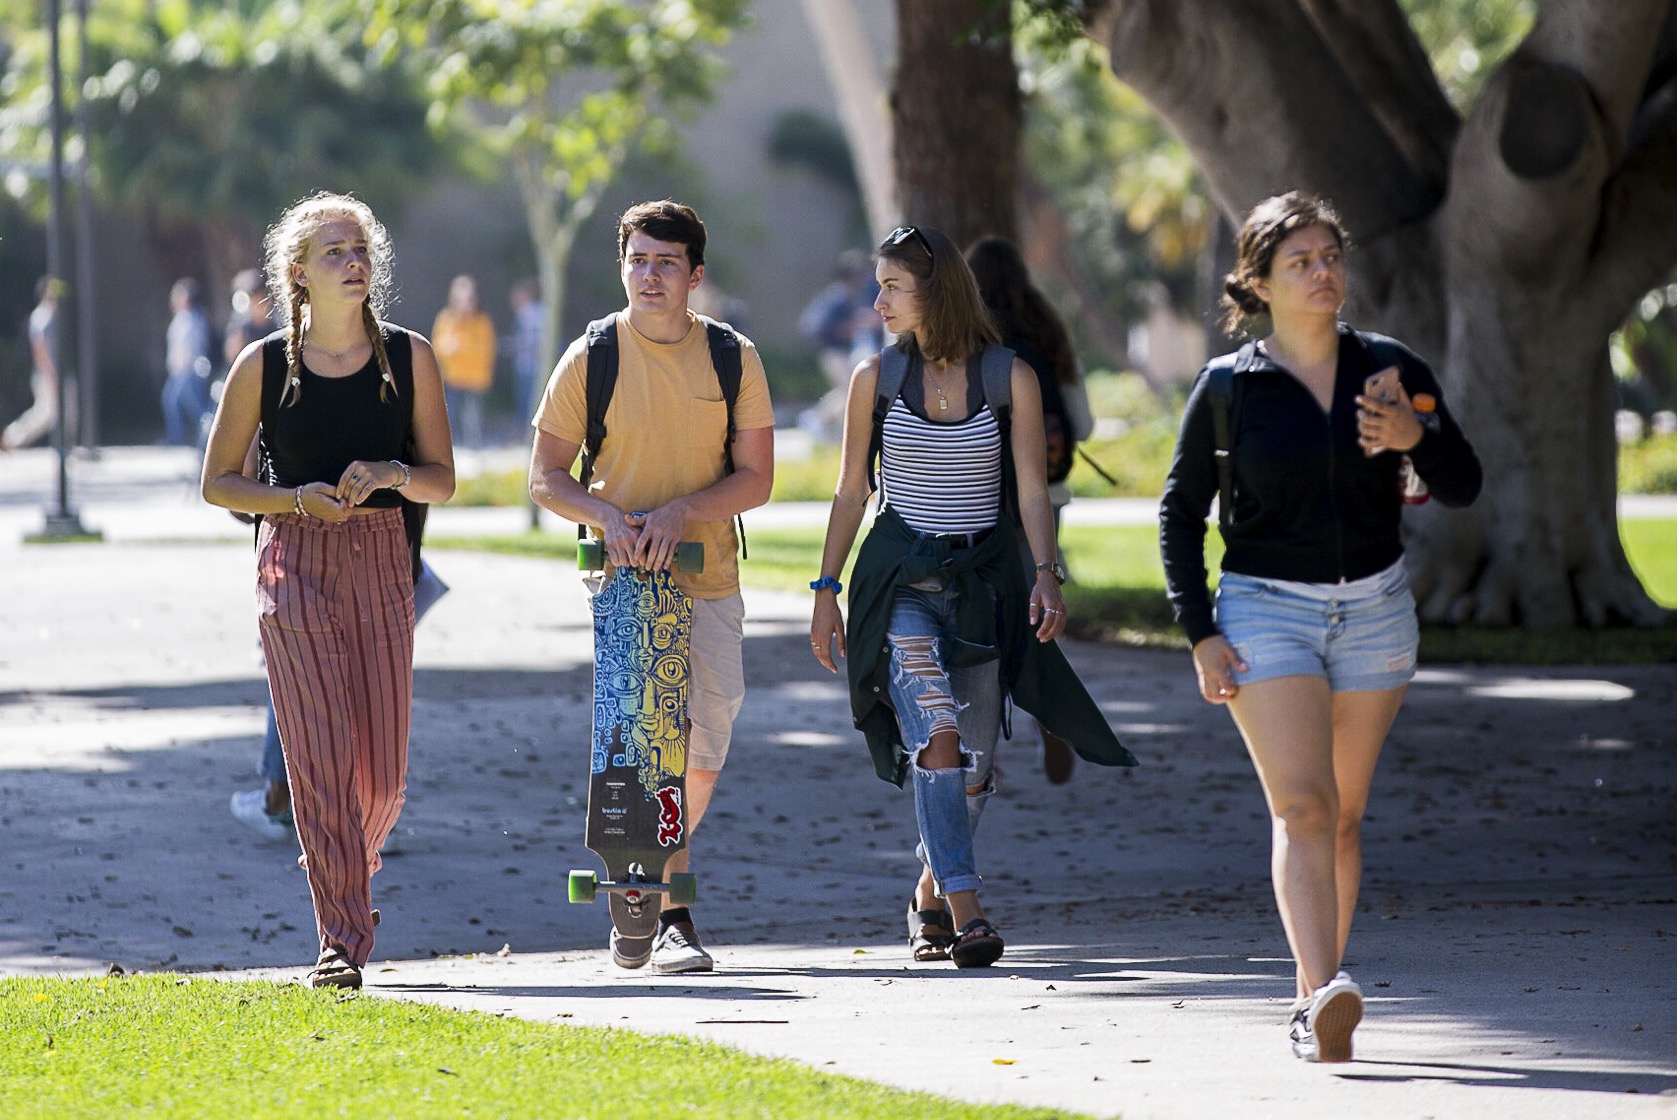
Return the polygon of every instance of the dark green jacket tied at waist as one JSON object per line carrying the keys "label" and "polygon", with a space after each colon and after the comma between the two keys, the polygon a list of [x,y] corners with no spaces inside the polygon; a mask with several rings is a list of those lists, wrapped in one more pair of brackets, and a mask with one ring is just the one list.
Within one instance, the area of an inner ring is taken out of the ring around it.
{"label": "dark green jacket tied at waist", "polygon": [[878,776],[901,787],[910,767],[888,688],[893,663],[887,635],[894,596],[898,588],[937,576],[957,585],[960,647],[951,654],[959,665],[964,648],[990,659],[995,646],[1003,694],[1016,706],[1035,716],[1047,731],[1070,742],[1079,757],[1099,765],[1135,766],[1138,760],[1121,743],[1055,643],[1039,643],[1027,619],[1030,590],[1026,582],[1017,531],[1008,518],[1001,519],[995,531],[973,547],[955,549],[949,541],[914,533],[890,507],[881,510],[861,547],[851,576],[847,630],[847,671],[854,725],[864,734]]}

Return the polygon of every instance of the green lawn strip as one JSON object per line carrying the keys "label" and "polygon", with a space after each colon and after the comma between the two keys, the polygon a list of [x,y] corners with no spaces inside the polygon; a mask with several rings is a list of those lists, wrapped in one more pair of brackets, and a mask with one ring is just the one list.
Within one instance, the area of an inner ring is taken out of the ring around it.
{"label": "green lawn strip", "polygon": [[[1062,540],[1072,578],[1064,593],[1069,603],[1071,632],[1078,638],[1155,648],[1183,649],[1183,642],[1166,600],[1155,525],[1064,526]],[[1461,628],[1428,626],[1422,631],[1420,659],[1432,663],[1569,664],[1639,664],[1675,660],[1675,628],[1532,631],[1514,628]],[[742,581],[766,589],[804,592],[816,575],[823,535],[822,528],[749,528],[749,557],[741,562]],[[1672,518],[1622,521],[1623,540],[1631,562],[1659,604],[1675,605],[1676,521]],[[548,556],[573,564],[575,540],[570,534],[533,532],[515,536],[429,540],[428,546],[473,548],[514,554]],[[1212,530],[1208,535],[1208,571],[1217,571],[1223,545]]]}
{"label": "green lawn strip", "polygon": [[694,1118],[875,1117],[952,1114],[997,1120],[1072,1116],[1049,1109],[972,1105],[895,1089],[685,1038],[534,1022],[391,999],[342,995],[295,986],[167,974],[85,979],[0,979],[0,1110],[11,1120],[134,1118],[288,1120],[302,1116],[400,1117],[404,1120],[475,1117]]}
{"label": "green lawn strip", "polygon": [[[1066,483],[1077,497],[1159,497],[1178,433],[1179,403],[1166,410],[1135,397],[1130,401],[1110,401],[1111,406],[1131,416],[1118,436],[1084,442],[1079,447],[1115,481],[1112,485],[1085,459],[1078,458]],[[817,442],[801,458],[785,455],[776,461],[772,501],[829,501],[833,496],[840,460],[839,445]],[[1618,489],[1622,494],[1673,494],[1675,490],[1676,439],[1673,434],[1655,435],[1639,443],[1622,445],[1618,449]],[[523,468],[460,477],[451,506],[520,505],[527,504],[527,471]]]}
{"label": "green lawn strip", "polygon": [[1676,521],[1672,518],[1622,520],[1619,527],[1624,548],[1634,569],[1648,592],[1657,602],[1672,609],[1676,604],[1677,555]]}

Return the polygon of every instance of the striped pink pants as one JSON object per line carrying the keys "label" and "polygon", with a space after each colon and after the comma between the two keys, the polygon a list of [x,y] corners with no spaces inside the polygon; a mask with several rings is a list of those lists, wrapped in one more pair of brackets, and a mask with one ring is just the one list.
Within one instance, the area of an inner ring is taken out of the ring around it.
{"label": "striped pink pants", "polygon": [[358,966],[366,965],[374,945],[369,877],[380,867],[379,849],[395,824],[404,800],[412,696],[413,600],[411,559],[400,510],[395,509],[353,516],[341,525],[289,514],[264,517],[258,541],[259,622],[292,799],[322,950],[337,946]]}

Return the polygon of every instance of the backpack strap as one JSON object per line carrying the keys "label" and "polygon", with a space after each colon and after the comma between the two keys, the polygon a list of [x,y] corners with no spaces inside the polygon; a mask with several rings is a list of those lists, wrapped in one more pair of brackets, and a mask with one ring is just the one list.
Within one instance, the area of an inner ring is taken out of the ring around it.
{"label": "backpack strap", "polygon": [[[404,426],[408,433],[405,439],[403,454],[405,462],[412,462],[417,452],[413,431],[414,387],[412,341],[408,332],[401,327],[381,322],[380,326],[395,387],[404,416]],[[414,583],[420,582],[422,569],[421,546],[429,505],[411,501],[405,495],[399,500],[411,556],[411,572]]]}
{"label": "backpack strap", "polygon": [[[617,314],[612,313],[589,323],[585,333],[587,362],[586,377],[586,426],[580,473],[580,482],[587,491],[593,474],[596,458],[606,435],[605,416],[616,386],[618,368]],[[579,541],[587,537],[586,527],[580,523],[577,530]]]}
{"label": "backpack strap", "polygon": [[881,453],[885,418],[899,395],[907,378],[909,366],[909,354],[894,344],[880,351],[869,448],[867,455],[870,488],[873,493],[880,493],[879,458]]}
{"label": "backpack strap", "polygon": [[1019,502],[1012,451],[1012,367],[1016,354],[1000,344],[987,345],[981,356],[981,376],[984,399],[998,426],[1001,456],[1002,507],[1016,524],[1020,523]]}
{"label": "backpack strap", "polygon": [[1233,446],[1234,362],[1219,360],[1209,365],[1207,392],[1214,430],[1214,456],[1218,479],[1221,529],[1228,529],[1231,523],[1233,492],[1231,457]]}
{"label": "backpack strap", "polygon": [[[743,375],[741,349],[739,337],[730,325],[697,313],[696,317],[706,328],[711,360],[726,408],[726,435],[724,447],[724,462],[726,475],[734,473],[733,444],[736,434],[735,410]],[[746,533],[741,515],[737,513],[735,520],[741,547],[741,558],[747,558]]]}
{"label": "backpack strap", "polygon": [[615,389],[618,369],[617,314],[613,313],[588,323],[586,331],[587,355],[586,395],[586,427],[580,479],[586,490],[592,476],[596,457],[606,434],[605,415]]}
{"label": "backpack strap", "polygon": [[726,407],[727,426],[725,448],[725,473],[734,473],[733,452],[732,446],[736,433],[735,408],[742,380],[742,361],[739,337],[729,324],[697,314],[697,318],[706,328],[712,364]]}

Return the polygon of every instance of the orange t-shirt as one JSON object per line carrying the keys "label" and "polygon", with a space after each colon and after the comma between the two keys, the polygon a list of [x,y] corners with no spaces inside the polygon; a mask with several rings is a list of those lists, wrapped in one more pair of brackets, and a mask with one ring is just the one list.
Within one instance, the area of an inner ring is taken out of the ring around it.
{"label": "orange t-shirt", "polygon": [[431,340],[445,386],[476,392],[488,391],[492,382],[496,349],[496,333],[492,319],[484,311],[461,313],[446,307],[435,318]]}
{"label": "orange t-shirt", "polygon": [[[679,497],[705,489],[725,477],[724,446],[727,433],[727,410],[710,356],[706,330],[696,319],[682,341],[666,344],[647,339],[630,324],[627,310],[618,316],[619,372],[605,418],[606,431],[589,489],[624,511],[651,510]],[[570,345],[550,377],[532,425],[559,439],[581,445],[586,437],[587,343],[582,336]],[[732,520],[690,522],[683,539],[703,541],[706,549],[703,573],[675,573],[676,584],[687,594],[698,599],[721,599],[738,591],[737,539]],[[735,408],[736,429],[742,431],[773,427],[774,417],[762,362],[753,344],[741,335],[742,380]]]}

